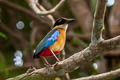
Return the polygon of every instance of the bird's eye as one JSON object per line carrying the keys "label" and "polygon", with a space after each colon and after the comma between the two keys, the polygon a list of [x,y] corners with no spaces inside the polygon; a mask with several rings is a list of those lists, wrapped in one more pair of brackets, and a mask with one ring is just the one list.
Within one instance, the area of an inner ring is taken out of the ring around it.
{"label": "bird's eye", "polygon": [[58,21],[59,23],[63,21],[61,20]]}

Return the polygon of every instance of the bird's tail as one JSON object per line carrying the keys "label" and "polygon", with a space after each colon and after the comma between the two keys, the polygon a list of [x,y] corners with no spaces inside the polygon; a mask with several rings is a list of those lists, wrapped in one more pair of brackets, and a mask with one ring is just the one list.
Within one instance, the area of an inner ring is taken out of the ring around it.
{"label": "bird's tail", "polygon": [[40,57],[36,52],[36,50],[34,50],[33,53],[33,59],[40,58]]}

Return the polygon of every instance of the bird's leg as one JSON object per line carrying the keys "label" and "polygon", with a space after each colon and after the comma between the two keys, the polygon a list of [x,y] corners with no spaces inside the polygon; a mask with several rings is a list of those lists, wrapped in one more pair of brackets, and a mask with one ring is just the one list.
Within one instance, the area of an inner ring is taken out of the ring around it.
{"label": "bird's leg", "polygon": [[42,57],[46,64],[46,65],[50,65],[50,64],[45,57]]}
{"label": "bird's leg", "polygon": [[53,55],[56,59],[59,63],[60,61],[52,50],[51,51]]}

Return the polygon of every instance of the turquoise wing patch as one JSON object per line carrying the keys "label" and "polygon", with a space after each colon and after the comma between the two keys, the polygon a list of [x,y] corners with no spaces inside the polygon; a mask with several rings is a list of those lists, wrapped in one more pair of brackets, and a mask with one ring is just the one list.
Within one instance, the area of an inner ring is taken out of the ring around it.
{"label": "turquoise wing patch", "polygon": [[41,54],[40,53],[43,49],[47,48],[56,42],[57,39],[60,33],[58,30],[53,30],[49,32],[38,45],[34,52],[34,56],[35,55]]}

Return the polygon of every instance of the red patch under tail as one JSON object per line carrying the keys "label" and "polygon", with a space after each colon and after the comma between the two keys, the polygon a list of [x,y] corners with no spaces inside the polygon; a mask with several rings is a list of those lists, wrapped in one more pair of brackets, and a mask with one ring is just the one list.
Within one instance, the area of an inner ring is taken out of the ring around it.
{"label": "red patch under tail", "polygon": [[[45,56],[43,57],[53,56],[52,52],[48,49],[50,48],[47,48],[45,49],[41,52],[39,56]],[[60,53],[60,51],[52,51],[56,54]]]}

